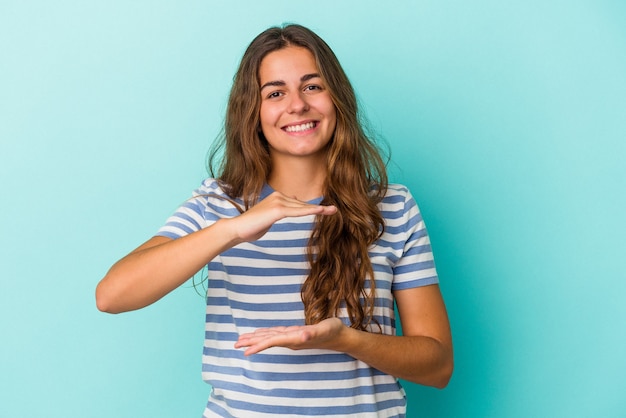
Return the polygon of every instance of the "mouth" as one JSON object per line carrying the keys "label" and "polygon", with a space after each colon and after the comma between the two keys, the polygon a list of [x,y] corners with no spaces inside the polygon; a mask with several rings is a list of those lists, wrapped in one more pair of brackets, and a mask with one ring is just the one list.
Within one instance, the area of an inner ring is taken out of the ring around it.
{"label": "mouth", "polygon": [[291,133],[295,133],[302,132],[314,129],[318,124],[318,122],[316,121],[311,121],[299,124],[289,125],[282,128],[285,131]]}

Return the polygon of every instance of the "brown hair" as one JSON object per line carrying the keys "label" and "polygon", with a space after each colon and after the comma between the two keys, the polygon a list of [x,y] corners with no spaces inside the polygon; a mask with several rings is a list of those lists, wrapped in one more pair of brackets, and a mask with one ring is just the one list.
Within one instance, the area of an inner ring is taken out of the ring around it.
{"label": "brown hair", "polygon": [[291,24],[281,27],[268,28],[254,39],[245,51],[231,89],[222,138],[210,152],[209,167],[214,176],[214,163],[224,150],[217,172],[220,183],[229,196],[243,198],[246,209],[256,202],[271,170],[270,156],[267,142],[261,132],[259,115],[261,98],[258,74],[262,59],[271,52],[290,46],[304,47],[311,52],[336,108],[337,121],[334,135],[327,148],[327,172],[322,203],[335,205],[339,211],[333,216],[318,216],[308,246],[308,259],[312,268],[301,290],[307,324],[313,324],[338,314],[339,309],[345,307],[352,327],[365,331],[372,322],[376,287],[368,249],[383,232],[384,222],[377,205],[385,195],[388,186],[385,164],[376,145],[364,132],[354,91],[337,58],[328,45],[317,35],[303,26]]}

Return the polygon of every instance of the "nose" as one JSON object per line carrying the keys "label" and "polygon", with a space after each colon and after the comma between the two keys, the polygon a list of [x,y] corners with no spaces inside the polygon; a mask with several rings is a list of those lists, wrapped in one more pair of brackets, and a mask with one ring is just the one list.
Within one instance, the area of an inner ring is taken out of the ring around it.
{"label": "nose", "polygon": [[305,112],[309,109],[309,106],[306,97],[303,93],[297,93],[291,95],[289,104],[288,105],[288,112],[298,114]]}

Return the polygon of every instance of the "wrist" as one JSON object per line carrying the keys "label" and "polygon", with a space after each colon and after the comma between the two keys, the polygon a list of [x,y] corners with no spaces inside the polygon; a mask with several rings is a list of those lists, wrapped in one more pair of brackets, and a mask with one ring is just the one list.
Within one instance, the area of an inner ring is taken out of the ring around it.
{"label": "wrist", "polygon": [[223,218],[218,220],[214,223],[212,227],[215,228],[215,232],[224,239],[224,249],[231,248],[245,241],[237,234],[236,230],[232,224],[232,219],[228,218]]}
{"label": "wrist", "polygon": [[357,330],[346,325],[341,322],[341,327],[334,341],[334,346],[332,349],[336,351],[345,353],[350,354],[354,351],[354,347],[358,346],[359,335],[360,331]]}

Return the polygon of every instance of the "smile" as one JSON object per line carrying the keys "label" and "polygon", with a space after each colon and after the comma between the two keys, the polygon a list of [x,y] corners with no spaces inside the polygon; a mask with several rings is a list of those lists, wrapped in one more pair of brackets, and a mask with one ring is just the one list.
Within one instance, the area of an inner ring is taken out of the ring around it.
{"label": "smile", "polygon": [[283,129],[287,132],[301,132],[307,130],[312,129],[316,126],[317,122],[308,122],[303,124],[295,125],[291,125],[284,128]]}

